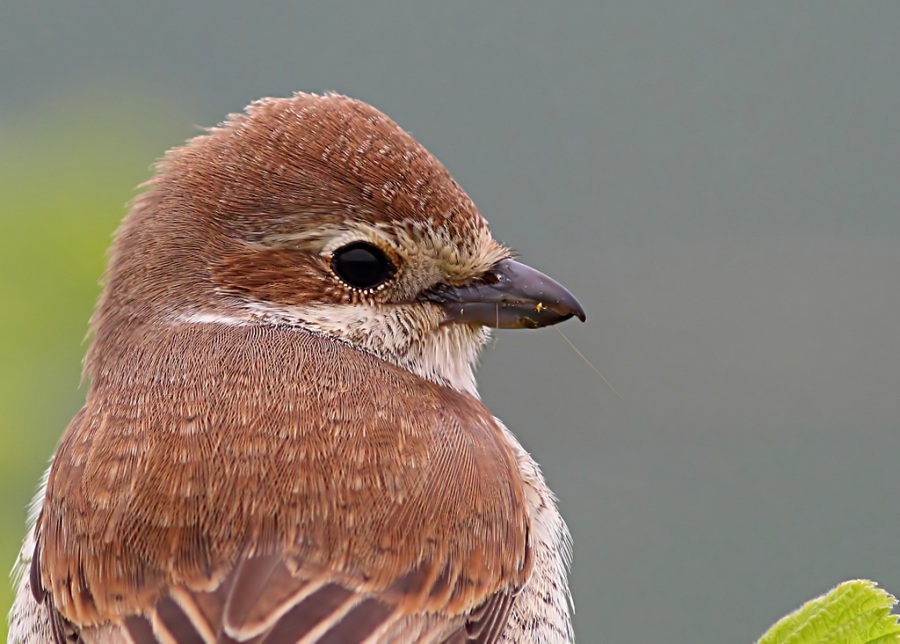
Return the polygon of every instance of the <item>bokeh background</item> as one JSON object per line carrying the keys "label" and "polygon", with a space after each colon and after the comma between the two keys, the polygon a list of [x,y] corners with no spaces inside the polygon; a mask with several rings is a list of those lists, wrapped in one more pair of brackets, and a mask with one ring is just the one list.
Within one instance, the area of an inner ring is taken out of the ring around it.
{"label": "bokeh background", "polygon": [[[619,401],[553,330],[500,333],[485,356],[480,377],[484,398],[541,461],[575,535],[573,583],[581,642],[751,642],[784,613],[846,578],[869,577],[900,593],[900,178],[900,2],[890,1],[622,2],[321,3],[220,1],[216,3],[13,0],[0,7],[0,484],[0,563],[10,567],[24,529],[25,506],[60,433],[84,396],[78,385],[83,343],[110,236],[154,158],[258,96],[334,90],[367,100],[389,114],[437,155],[473,197],[500,238],[574,290],[589,311],[586,325],[568,323],[562,329],[622,394]],[[5,613],[13,594],[3,586],[0,607]]]}

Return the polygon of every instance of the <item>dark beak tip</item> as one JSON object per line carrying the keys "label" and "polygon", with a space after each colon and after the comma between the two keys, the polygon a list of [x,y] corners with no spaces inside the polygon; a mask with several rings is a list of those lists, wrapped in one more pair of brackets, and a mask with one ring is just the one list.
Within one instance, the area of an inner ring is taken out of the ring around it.
{"label": "dark beak tip", "polygon": [[583,323],[586,321],[586,314],[580,302],[568,291],[564,291],[564,296],[558,299],[554,308],[559,315],[563,316],[561,321],[574,317]]}
{"label": "dark beak tip", "polygon": [[559,318],[558,322],[562,322],[571,318],[575,318],[584,323],[586,320],[586,315],[582,308],[580,306],[576,307],[568,307],[558,312]]}

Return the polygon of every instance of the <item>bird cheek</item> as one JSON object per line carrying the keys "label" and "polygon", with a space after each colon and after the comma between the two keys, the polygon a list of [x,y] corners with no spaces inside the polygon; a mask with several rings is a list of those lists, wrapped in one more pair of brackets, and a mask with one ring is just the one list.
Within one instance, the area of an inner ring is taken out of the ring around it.
{"label": "bird cheek", "polygon": [[220,290],[252,300],[285,305],[297,305],[315,303],[349,303],[352,295],[337,285],[328,268],[319,262],[311,261],[308,255],[289,248],[250,248],[223,257],[210,266],[211,279]]}

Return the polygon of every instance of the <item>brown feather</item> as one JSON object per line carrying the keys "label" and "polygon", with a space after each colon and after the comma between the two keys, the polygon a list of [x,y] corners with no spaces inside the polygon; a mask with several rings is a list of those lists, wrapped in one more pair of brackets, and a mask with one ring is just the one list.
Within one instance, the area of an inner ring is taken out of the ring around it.
{"label": "brown feather", "polygon": [[[272,628],[308,627],[355,596],[385,617],[395,606],[397,618],[426,611],[456,622],[496,593],[510,593],[527,580],[526,519],[522,485],[514,459],[488,411],[474,398],[428,382],[348,346],[296,330],[210,325],[144,329],[125,338],[97,336],[120,369],[97,373],[83,414],[66,431],[55,460],[40,521],[40,579],[61,615],[80,626],[96,625],[151,611],[171,634],[197,630],[186,613],[167,595],[180,588],[195,593],[212,590],[235,570],[242,583],[231,591],[225,603],[223,623],[264,623],[254,615],[284,604],[317,574],[330,581],[289,610]],[[289,562],[305,562],[289,573]]]}

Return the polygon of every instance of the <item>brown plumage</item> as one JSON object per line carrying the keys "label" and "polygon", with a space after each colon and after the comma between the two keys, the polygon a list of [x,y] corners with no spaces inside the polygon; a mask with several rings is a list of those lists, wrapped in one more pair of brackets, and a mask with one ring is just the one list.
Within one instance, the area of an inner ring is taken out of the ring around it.
{"label": "brown plumage", "polygon": [[373,107],[343,97],[298,95],[289,99],[269,99],[166,155],[117,234],[85,368],[91,383],[85,405],[66,429],[53,461],[33,535],[26,542],[21,559],[31,565],[11,615],[10,641],[35,641],[51,633],[56,641],[213,642],[509,641],[533,615],[545,621],[520,632],[539,642],[571,637],[565,585],[566,532],[535,464],[478,399],[471,371],[488,326],[534,327],[584,315],[571,295],[547,277],[510,260],[468,198],[437,160]]}

